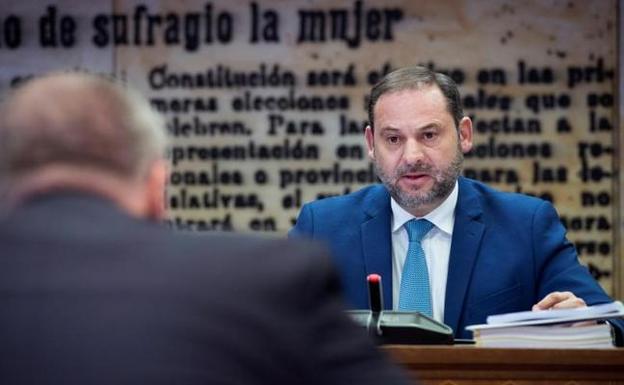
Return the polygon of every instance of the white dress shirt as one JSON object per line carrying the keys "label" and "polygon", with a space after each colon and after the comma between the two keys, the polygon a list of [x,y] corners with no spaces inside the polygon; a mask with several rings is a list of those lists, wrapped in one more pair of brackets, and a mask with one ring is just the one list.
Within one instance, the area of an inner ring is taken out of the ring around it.
{"label": "white dress shirt", "polygon": [[[458,197],[458,183],[456,182],[453,191],[442,204],[423,217],[435,225],[424,238],[421,243],[424,252],[428,270],[432,299],[433,319],[443,323],[447,276],[455,214],[455,209]],[[409,240],[404,224],[415,217],[402,208],[392,197],[391,199],[392,219],[391,223],[392,241],[392,265],[393,273],[392,277],[393,303],[393,309],[398,311],[399,298],[403,266],[406,258]]]}

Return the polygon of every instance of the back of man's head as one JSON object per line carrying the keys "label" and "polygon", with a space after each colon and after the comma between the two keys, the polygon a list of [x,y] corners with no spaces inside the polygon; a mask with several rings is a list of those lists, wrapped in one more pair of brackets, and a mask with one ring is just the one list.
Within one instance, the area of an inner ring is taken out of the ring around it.
{"label": "back of man's head", "polygon": [[[0,193],[5,193],[8,201],[23,200],[25,196],[55,189],[72,188],[89,190],[117,201],[124,199],[120,190],[138,189],[143,190],[153,170],[154,163],[162,159],[166,142],[163,121],[139,95],[106,79],[90,75],[74,73],[50,75],[33,80],[15,90],[3,104],[0,110]],[[119,202],[123,206],[133,206],[130,211],[137,211],[136,205]]]}

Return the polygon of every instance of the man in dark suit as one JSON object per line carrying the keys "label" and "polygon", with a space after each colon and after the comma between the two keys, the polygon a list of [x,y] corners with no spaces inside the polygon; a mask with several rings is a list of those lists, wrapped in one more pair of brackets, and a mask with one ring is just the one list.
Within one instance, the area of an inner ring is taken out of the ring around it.
{"label": "man in dark suit", "polygon": [[143,99],[105,80],[86,75],[62,74],[35,79],[11,95],[0,112],[0,193],[3,202],[0,217],[0,384],[372,384],[405,383],[400,373],[377,352],[362,331],[352,325],[343,312],[336,277],[323,251],[311,244],[233,236],[201,236],[172,232],[156,223],[163,213],[163,196],[166,174],[162,158],[165,144],[164,124]]}
{"label": "man in dark suit", "polygon": [[[449,77],[419,66],[400,69],[389,74],[372,89],[369,105],[369,124],[365,132],[369,155],[383,184],[368,187],[348,195],[313,202],[303,207],[290,236],[305,236],[328,242],[341,272],[348,302],[355,308],[367,308],[366,274],[377,273],[383,277],[384,302],[388,308],[423,312],[450,326],[459,338],[471,337],[465,326],[485,322],[487,315],[525,310],[575,307],[612,301],[579,262],[574,247],[565,237],[565,231],[552,205],[546,201],[518,194],[498,192],[479,182],[460,177],[463,155],[472,148],[472,121],[463,115],[459,93],[455,84]],[[614,322],[624,328],[621,321]]]}

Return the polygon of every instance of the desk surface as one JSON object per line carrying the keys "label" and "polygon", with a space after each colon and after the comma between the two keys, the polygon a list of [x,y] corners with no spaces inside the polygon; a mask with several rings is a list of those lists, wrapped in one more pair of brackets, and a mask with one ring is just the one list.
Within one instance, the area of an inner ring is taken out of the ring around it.
{"label": "desk surface", "polygon": [[393,360],[408,370],[411,376],[420,379],[422,384],[466,385],[470,384],[487,385],[502,384],[506,385],[551,384],[581,385],[590,384],[624,384],[624,349],[506,349],[484,348],[472,346],[414,346],[390,345],[382,348],[389,353]]}

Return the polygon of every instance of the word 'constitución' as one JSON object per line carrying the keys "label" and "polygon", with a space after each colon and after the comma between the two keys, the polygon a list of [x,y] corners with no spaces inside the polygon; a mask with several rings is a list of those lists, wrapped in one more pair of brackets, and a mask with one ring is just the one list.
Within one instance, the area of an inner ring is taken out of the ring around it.
{"label": "word 'constituci\u00f3n'", "polygon": [[[228,66],[220,64],[197,71],[181,71],[171,70],[166,62],[153,68],[148,72],[147,79],[152,90],[177,89],[229,89],[252,88],[293,88],[298,85],[297,76],[295,72],[276,63],[271,64],[261,63],[254,68],[242,69],[234,69]],[[308,71],[304,76],[304,84],[311,87],[354,86],[358,83],[354,63],[350,63],[345,69],[315,69]]]}
{"label": "word 'constituci\u00f3n'", "polygon": [[170,157],[174,166],[183,161],[241,160],[249,159],[260,160],[314,160],[319,159],[320,150],[318,145],[310,144],[304,144],[302,140],[293,141],[286,139],[277,144],[259,144],[250,140],[246,144],[238,145],[216,146],[197,146],[193,145],[185,146],[173,146],[170,150]]}
{"label": "word 'constituci\u00f3n'", "polygon": [[151,69],[148,74],[148,83],[153,90],[172,89],[183,89],[244,88],[295,87],[297,82],[295,73],[287,69],[283,69],[279,64],[268,65],[264,63],[260,63],[256,69],[244,70],[235,70],[220,64],[215,67],[209,68],[199,72],[171,72],[167,64],[162,64]]}

